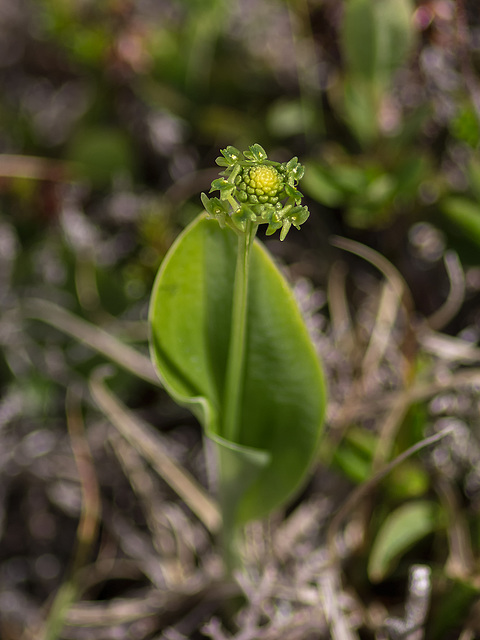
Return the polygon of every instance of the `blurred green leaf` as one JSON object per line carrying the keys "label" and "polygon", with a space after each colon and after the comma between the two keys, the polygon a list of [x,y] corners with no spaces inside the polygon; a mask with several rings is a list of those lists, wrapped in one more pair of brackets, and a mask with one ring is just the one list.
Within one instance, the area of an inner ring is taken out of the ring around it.
{"label": "blurred green leaf", "polygon": [[457,231],[465,235],[476,244],[480,245],[480,206],[478,203],[461,196],[452,196],[444,199],[441,203],[441,211],[449,220]]}
{"label": "blurred green leaf", "polygon": [[345,197],[342,189],[337,186],[332,179],[331,172],[329,169],[316,162],[307,162],[305,168],[305,174],[303,179],[302,186],[306,193],[320,203],[332,208],[339,206],[343,203]]}
{"label": "blurred green leaf", "polygon": [[348,74],[357,79],[362,79],[372,85],[384,85],[390,81],[392,72],[405,61],[413,39],[412,19],[413,9],[411,0],[383,0],[379,1],[365,0],[347,0],[341,34],[341,47],[346,62]]}
{"label": "blurred green leaf", "polygon": [[215,191],[220,191],[220,199],[225,200],[232,195],[236,188],[235,184],[230,183],[224,178],[218,178],[213,181],[211,187],[210,192]]}
{"label": "blurred green leaf", "polygon": [[385,480],[385,488],[389,496],[397,501],[420,497],[426,493],[430,485],[430,478],[428,473],[417,461],[407,460],[393,470]]}
{"label": "blurred green leaf", "polygon": [[366,457],[354,447],[347,443],[342,443],[335,451],[333,458],[334,462],[337,466],[349,479],[358,484],[362,483],[370,477],[371,471],[371,459]]}
{"label": "blurred green leaf", "polygon": [[439,506],[434,502],[423,500],[408,502],[389,514],[380,527],[373,543],[370,554],[368,566],[368,574],[371,582],[380,582],[394,569],[400,557],[418,542],[437,529],[440,521],[440,513]]}
{"label": "blurred green leaf", "polygon": [[364,196],[366,202],[372,205],[380,205],[384,203],[392,197],[396,188],[396,182],[394,176],[386,173],[385,172],[371,181],[365,191]]}
{"label": "blurred green leaf", "polygon": [[345,475],[353,481],[359,484],[367,480],[371,474],[371,464],[376,445],[376,437],[374,434],[356,426],[352,426],[348,431],[345,437],[335,450],[333,457],[334,463],[342,470]]}
{"label": "blurred green leaf", "polygon": [[390,84],[394,71],[405,61],[413,40],[412,18],[413,8],[410,0],[383,0],[379,2],[370,0],[348,0],[345,4],[345,11],[340,37],[341,48],[346,68],[343,95],[345,114],[348,123],[362,143],[370,143],[376,137],[379,127],[379,111],[383,94]]}

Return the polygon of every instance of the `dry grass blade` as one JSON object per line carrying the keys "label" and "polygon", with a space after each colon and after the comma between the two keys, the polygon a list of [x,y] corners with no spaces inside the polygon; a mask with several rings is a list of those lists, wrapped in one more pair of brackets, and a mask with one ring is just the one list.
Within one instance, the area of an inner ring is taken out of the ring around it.
{"label": "dry grass blade", "polygon": [[333,337],[337,346],[344,348],[346,353],[351,353],[355,345],[355,341],[353,329],[353,325],[348,305],[345,289],[345,284],[347,272],[345,263],[341,261],[336,261],[331,267],[328,280],[328,288],[327,295],[333,333]]}
{"label": "dry grass blade", "polygon": [[150,592],[138,598],[120,599],[109,602],[100,602],[80,603],[73,608],[69,613],[67,617],[67,623],[72,626],[106,626],[117,625],[156,615],[166,606],[165,597],[163,593],[152,589]]}
{"label": "dry grass blade", "polygon": [[389,458],[398,432],[406,416],[411,405],[408,390],[398,394],[382,422],[381,429],[377,442],[374,455],[372,462],[372,471],[378,471],[381,467]]}
{"label": "dry grass blade", "polygon": [[443,305],[427,318],[427,325],[434,330],[438,330],[442,328],[457,315],[463,303],[465,294],[465,278],[462,266],[457,254],[453,251],[448,251],[444,257],[444,262],[450,285],[449,293]]}
{"label": "dry grass blade", "polygon": [[443,361],[465,363],[480,362],[480,349],[469,342],[460,338],[434,332],[424,328],[419,335],[419,342],[423,350],[434,355]]}
{"label": "dry grass blade", "polygon": [[374,327],[373,327],[368,345],[363,358],[362,367],[363,377],[367,380],[378,368],[387,348],[392,336],[401,302],[396,289],[387,281],[383,285]]}
{"label": "dry grass blade", "polygon": [[[155,472],[141,454],[117,431],[112,431],[109,441],[140,504],[148,526],[150,536],[140,537],[139,532],[129,531],[129,522],[119,513],[113,515],[114,532],[119,534],[122,547],[130,555],[136,558],[140,568],[158,588],[177,589],[179,585],[183,586],[195,574],[196,560],[199,554],[198,533],[193,531],[192,518],[185,515],[180,509],[176,510],[176,505],[166,504],[157,490],[152,476]],[[127,548],[126,537],[136,541]],[[203,528],[198,524],[199,529],[207,536]]]}
{"label": "dry grass blade", "polygon": [[[355,397],[361,396],[374,385],[378,385],[378,373],[387,354],[387,350],[395,341],[394,332],[398,325],[399,312],[404,309],[406,318],[405,331],[409,338],[413,336],[410,324],[410,316],[413,309],[413,301],[406,282],[394,266],[382,255],[362,244],[345,238],[334,237],[331,241],[333,245],[350,252],[366,260],[380,271],[385,279],[380,289],[374,323],[371,329],[369,339],[361,361],[361,377],[352,387]],[[373,470],[377,471],[387,459],[399,428],[410,404],[407,391],[401,391],[389,408],[388,416],[382,421],[373,463]],[[408,379],[409,368],[407,361],[399,348],[397,353],[399,370],[405,383]],[[342,406],[338,417],[343,421],[344,429],[348,427],[349,421],[346,416],[350,407]],[[338,298],[338,293],[332,299]],[[340,428],[337,433],[343,432]]]}
{"label": "dry grass blade", "polygon": [[[334,236],[331,240],[332,245],[352,253],[362,258],[374,266],[383,274],[387,281],[382,290],[374,327],[371,332],[370,340],[363,359],[362,368],[365,379],[369,377],[373,370],[378,367],[379,363],[385,352],[393,330],[399,309],[403,306],[408,319],[415,306],[408,286],[403,277],[399,272],[383,255],[364,245],[350,239]],[[410,325],[407,321],[407,330]]]}
{"label": "dry grass blade", "polygon": [[48,158],[34,156],[7,154],[0,154],[0,176],[3,178],[21,178],[33,180],[42,180],[67,182],[72,181],[72,177],[74,173],[74,166],[70,163],[63,161],[55,161]]}
{"label": "dry grass blade", "polygon": [[100,492],[94,464],[84,429],[79,399],[75,397],[75,392],[69,388],[67,395],[67,424],[69,432],[71,445],[80,480],[82,496],[82,510],[77,533],[78,545],[73,569],[76,571],[83,567],[87,561],[97,535],[101,514],[101,505]]}
{"label": "dry grass blade", "polygon": [[397,295],[402,300],[409,311],[414,308],[413,300],[408,286],[400,272],[380,253],[358,242],[338,236],[334,236],[330,239],[330,243],[334,246],[352,253],[362,258],[377,268],[391,284]]}
{"label": "dry grass blade", "polygon": [[431,383],[419,384],[409,390],[410,402],[416,402],[423,401],[428,399],[440,392],[451,389],[474,387],[480,385],[480,368],[465,370],[460,370],[441,380],[435,381]]}
{"label": "dry grass blade", "polygon": [[159,380],[148,357],[143,355],[134,349],[126,345],[105,331],[76,316],[55,304],[44,300],[36,299],[28,299],[23,305],[24,314],[30,318],[40,320],[55,327],[82,342],[128,371],[148,382],[160,387]]}
{"label": "dry grass blade", "polygon": [[142,421],[126,408],[108,389],[104,383],[102,373],[97,370],[90,380],[90,389],[93,397],[99,407],[117,428],[125,439],[145,457],[161,476],[182,499],[203,523],[210,532],[214,533],[219,530],[221,521],[219,511],[215,503],[195,480],[179,465],[173,461],[159,441],[150,425]]}
{"label": "dry grass blade", "polygon": [[325,613],[330,630],[332,640],[358,640],[359,636],[352,628],[352,626],[341,606],[341,595],[342,591],[339,572],[335,566],[331,566],[324,570],[319,580],[319,587],[324,605]]}
{"label": "dry grass blade", "polygon": [[339,415],[334,416],[333,420],[335,428],[340,428],[352,420],[370,418],[386,411],[391,411],[397,405],[402,406],[402,399],[406,397],[410,405],[418,402],[422,402],[430,399],[437,394],[448,390],[475,387],[480,386],[480,368],[466,370],[460,370],[433,382],[419,383],[406,390],[388,392],[379,397],[366,400],[362,399],[354,401]]}
{"label": "dry grass blade", "polygon": [[68,612],[80,593],[80,586],[79,573],[86,563],[96,540],[100,517],[100,501],[99,490],[94,466],[84,429],[79,399],[70,387],[67,394],[67,423],[73,453],[78,472],[82,495],[82,505],[81,514],[77,530],[77,542],[72,564],[68,577],[58,590],[51,606],[42,636],[43,640],[57,640],[60,636]]}
{"label": "dry grass blade", "polygon": [[450,576],[464,580],[472,576],[475,571],[475,560],[469,528],[461,502],[460,497],[446,478],[438,477],[435,483],[435,488],[441,499],[445,507],[448,514],[448,523],[447,528],[449,548],[449,555],[446,565],[446,571]]}

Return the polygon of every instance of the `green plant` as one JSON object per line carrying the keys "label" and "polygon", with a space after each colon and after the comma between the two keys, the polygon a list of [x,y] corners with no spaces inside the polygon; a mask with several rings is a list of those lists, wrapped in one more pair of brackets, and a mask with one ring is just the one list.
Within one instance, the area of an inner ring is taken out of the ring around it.
{"label": "green plant", "polygon": [[410,51],[414,37],[412,26],[413,6],[411,0],[382,0],[382,2],[372,2],[368,0],[349,0],[345,5],[345,10],[340,37],[340,45],[345,67],[345,75],[343,83],[343,99],[338,106],[340,112],[343,112],[349,126],[362,144],[369,146],[379,135],[379,118],[382,102],[392,82],[394,73],[406,60]]}
{"label": "green plant", "polygon": [[296,157],[282,164],[268,160],[265,151],[257,143],[242,154],[230,145],[216,162],[224,168],[220,178],[213,181],[211,191],[219,190],[220,197],[201,196],[206,212],[199,215],[183,232],[172,246],[158,272],[150,304],[151,354],[158,373],[166,389],[177,402],[189,406],[202,424],[216,452],[219,499],[223,518],[224,543],[227,561],[232,562],[237,534],[242,525],[250,520],[263,517],[283,504],[298,489],[315,459],[325,410],[325,393],[322,369],[290,289],[268,252],[255,238],[259,224],[267,224],[267,235],[281,228],[281,240],[285,237],[292,225],[298,228],[308,218],[308,209],[300,204],[302,196],[296,186],[304,172]]}

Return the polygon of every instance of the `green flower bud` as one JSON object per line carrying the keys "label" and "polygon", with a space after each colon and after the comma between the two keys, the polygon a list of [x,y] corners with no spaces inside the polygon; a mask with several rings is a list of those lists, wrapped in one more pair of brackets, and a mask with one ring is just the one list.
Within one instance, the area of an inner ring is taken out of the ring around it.
{"label": "green flower bud", "polygon": [[241,152],[232,145],[221,151],[222,156],[216,159],[217,164],[226,168],[219,174],[223,177],[213,180],[210,191],[219,191],[220,198],[209,198],[202,193],[202,201],[209,215],[217,219],[222,226],[227,224],[237,231],[245,232],[249,223],[256,225],[268,224],[267,232],[268,236],[280,228],[282,241],[292,225],[298,228],[309,216],[307,207],[301,206],[302,194],[296,187],[304,172],[304,168],[295,157],[285,164],[268,160],[265,150],[259,144],[253,144],[247,151]]}
{"label": "green flower bud", "polygon": [[[279,200],[279,196],[283,193],[285,186],[282,174],[273,165],[257,165],[252,167],[245,167],[241,173],[237,178],[237,190],[236,195],[243,201],[247,201],[251,204],[267,204],[276,204]],[[247,196],[245,200],[245,192]]]}

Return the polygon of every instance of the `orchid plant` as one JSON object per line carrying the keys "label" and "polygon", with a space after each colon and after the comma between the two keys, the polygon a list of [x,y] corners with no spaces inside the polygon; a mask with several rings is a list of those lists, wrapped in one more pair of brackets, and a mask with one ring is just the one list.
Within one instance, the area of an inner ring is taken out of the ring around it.
{"label": "orchid plant", "polygon": [[279,230],[282,241],[292,226],[298,228],[308,219],[308,208],[301,205],[302,195],[296,187],[305,170],[295,157],[285,164],[271,161],[262,147],[256,143],[243,153],[229,145],[216,161],[223,169],[219,178],[213,181],[211,191],[219,191],[219,197],[200,196],[205,209],[177,238],[160,267],[153,290],[149,315],[152,359],[165,388],[178,403],[188,406],[198,418],[216,453],[216,474],[227,561],[231,564],[239,531],[247,521],[264,517],[287,502],[302,485],[316,458],[326,404],[324,378],[320,362],[290,288],[266,248],[255,238],[259,225],[267,224],[267,236]]}

